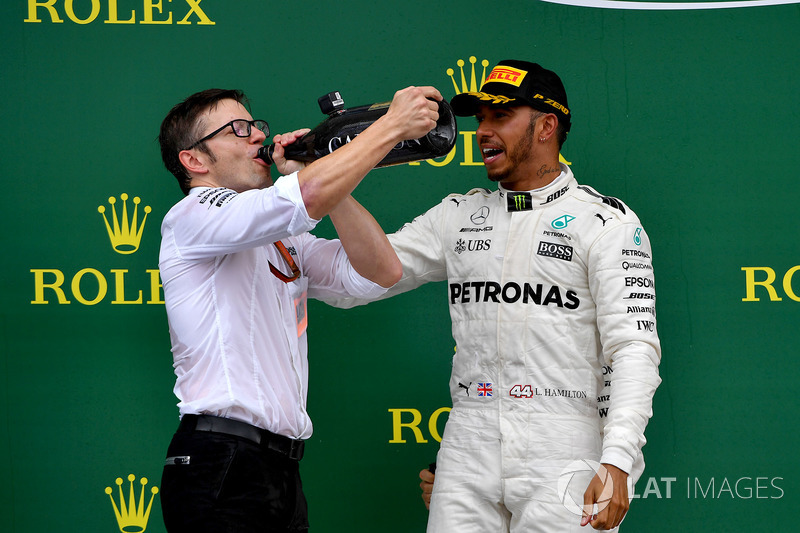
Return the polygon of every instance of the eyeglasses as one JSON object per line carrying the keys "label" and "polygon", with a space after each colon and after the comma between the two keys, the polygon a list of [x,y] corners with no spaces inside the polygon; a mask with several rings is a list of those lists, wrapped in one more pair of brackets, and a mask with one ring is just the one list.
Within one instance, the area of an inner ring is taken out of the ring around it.
{"label": "eyeglasses", "polygon": [[268,137],[269,135],[269,127],[267,122],[263,120],[257,120],[235,119],[215,130],[192,144],[183,150],[188,150],[213,137],[225,129],[230,126],[237,137],[245,138],[251,136],[252,126],[261,131]]}

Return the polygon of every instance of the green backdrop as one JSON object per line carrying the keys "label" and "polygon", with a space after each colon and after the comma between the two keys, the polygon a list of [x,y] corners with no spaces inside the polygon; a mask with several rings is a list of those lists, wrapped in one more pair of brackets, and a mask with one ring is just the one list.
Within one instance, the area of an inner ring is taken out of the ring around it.
{"label": "green backdrop", "polygon": [[[797,106],[800,8],[797,4],[710,9],[663,9],[633,2],[624,10],[599,0],[590,8],[535,1],[285,2],[245,0],[4,0],[0,9],[3,113],[0,117],[3,234],[0,387],[0,532],[119,532],[114,506],[129,505],[130,474],[137,502],[152,503],[149,517],[126,531],[163,532],[158,493],[165,448],[178,421],[167,326],[157,274],[160,220],[182,193],[161,165],[156,139],[159,123],[171,106],[192,92],[209,87],[240,87],[251,97],[253,114],[281,133],[321,121],[315,98],[338,89],[349,106],[390,99],[394,91],[411,84],[435,84],[448,99],[463,89],[458,61],[463,61],[468,86],[471,57],[493,64],[505,58],[529,59],[559,72],[567,88],[575,124],[563,152],[580,181],[626,201],[639,215],[653,241],[663,362],[645,454],[648,465],[625,523],[626,532],[793,530],[799,490],[797,399],[800,288],[797,219],[800,118]],[[419,496],[417,473],[435,457],[449,402],[447,383],[453,346],[443,284],[434,284],[397,298],[344,312],[315,302],[310,306],[311,412],[316,428],[302,465],[314,531],[423,532],[427,514]],[[453,159],[375,170],[355,193],[389,232],[448,194],[487,185],[484,168],[473,160],[475,120],[460,119],[461,135]],[[105,221],[132,230],[135,211],[139,245],[131,254],[114,250]],[[327,220],[314,233],[333,236]]]}

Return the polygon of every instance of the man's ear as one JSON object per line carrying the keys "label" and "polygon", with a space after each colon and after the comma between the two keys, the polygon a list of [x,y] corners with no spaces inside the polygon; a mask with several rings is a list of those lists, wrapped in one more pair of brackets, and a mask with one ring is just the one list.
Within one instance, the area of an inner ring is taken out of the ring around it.
{"label": "man's ear", "polygon": [[543,116],[542,126],[542,130],[540,133],[540,137],[549,138],[555,134],[558,127],[558,117],[554,114],[550,113]]}
{"label": "man's ear", "polygon": [[179,153],[179,159],[181,163],[187,171],[187,173],[203,174],[208,173],[209,170],[204,161],[197,157],[194,150],[184,150]]}

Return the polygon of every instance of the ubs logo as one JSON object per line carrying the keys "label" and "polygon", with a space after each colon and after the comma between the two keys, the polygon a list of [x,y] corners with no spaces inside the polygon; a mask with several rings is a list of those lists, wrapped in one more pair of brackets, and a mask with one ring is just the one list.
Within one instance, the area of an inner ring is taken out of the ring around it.
{"label": "ubs logo", "polygon": [[464,239],[458,239],[455,246],[454,251],[458,254],[468,251],[472,252],[477,251],[486,251],[490,250],[491,244],[491,239],[470,239],[465,241]]}

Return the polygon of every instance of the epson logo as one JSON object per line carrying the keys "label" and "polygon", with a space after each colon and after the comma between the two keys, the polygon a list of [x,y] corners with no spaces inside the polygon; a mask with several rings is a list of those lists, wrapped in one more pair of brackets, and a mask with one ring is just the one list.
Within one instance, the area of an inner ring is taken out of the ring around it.
{"label": "epson logo", "polygon": [[649,288],[653,287],[654,283],[652,279],[648,278],[640,277],[625,277],[625,287],[640,287]]}
{"label": "epson logo", "polygon": [[572,261],[573,253],[573,248],[570,246],[562,244],[557,244],[544,241],[540,241],[537,254],[542,256],[551,257],[567,261]]}

